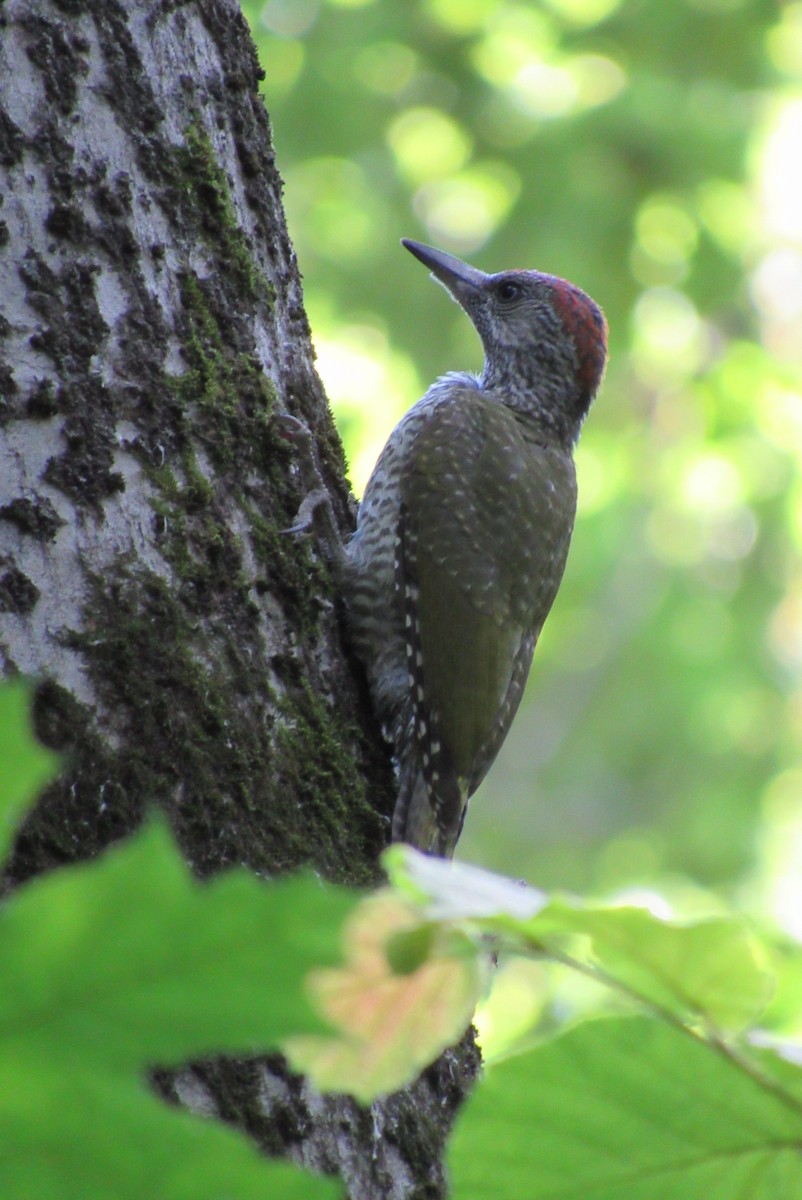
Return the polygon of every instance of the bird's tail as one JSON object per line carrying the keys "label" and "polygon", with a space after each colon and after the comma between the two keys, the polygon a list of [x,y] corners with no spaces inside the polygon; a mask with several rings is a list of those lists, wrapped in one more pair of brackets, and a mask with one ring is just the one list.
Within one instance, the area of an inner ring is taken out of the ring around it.
{"label": "bird's tail", "polygon": [[401,767],[398,796],[393,814],[392,829],[393,840],[407,843],[426,853],[448,858],[452,857],[462,829],[468,800],[452,772],[441,773],[435,780],[429,779],[415,754]]}

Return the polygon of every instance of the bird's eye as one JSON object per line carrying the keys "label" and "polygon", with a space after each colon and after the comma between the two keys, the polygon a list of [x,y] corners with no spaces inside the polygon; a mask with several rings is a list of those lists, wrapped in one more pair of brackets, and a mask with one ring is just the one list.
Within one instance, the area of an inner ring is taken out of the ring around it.
{"label": "bird's eye", "polygon": [[498,286],[497,293],[501,300],[507,302],[511,302],[519,297],[521,289],[517,283],[510,281],[505,281]]}

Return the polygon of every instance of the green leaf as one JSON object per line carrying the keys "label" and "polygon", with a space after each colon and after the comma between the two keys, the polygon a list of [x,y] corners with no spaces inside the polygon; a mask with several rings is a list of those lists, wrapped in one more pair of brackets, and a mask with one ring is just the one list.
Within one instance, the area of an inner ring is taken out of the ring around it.
{"label": "green leaf", "polygon": [[736,1030],[746,1027],[766,1006],[772,994],[775,980],[760,961],[757,943],[739,919],[717,918],[685,924],[673,923],[659,919],[644,909],[584,907],[557,900],[548,905],[524,928],[548,950],[557,934],[583,934],[589,936],[592,956],[612,978],[644,1000],[686,1017],[690,1015],[704,1018],[719,1029]]}
{"label": "green leaf", "polygon": [[267,884],[239,869],[202,884],[192,878],[162,823],[153,821],[141,832],[92,863],[52,873],[27,885],[5,904],[0,917],[0,956],[4,985],[0,994],[0,1056],[20,1048],[111,1068],[139,1070],[149,1063],[175,1063],[196,1055],[223,1051],[237,1053],[273,1046],[285,1035],[321,1027],[303,995],[306,971],[331,959],[345,916],[354,903],[350,895],[308,877]]}
{"label": "green leaf", "polygon": [[776,988],[767,1011],[761,1019],[761,1026],[795,1036],[798,1041],[802,1035],[802,948],[799,942],[786,935],[766,932],[766,940],[763,944],[767,944],[773,973],[776,979]]}
{"label": "green leaf", "polygon": [[221,1124],[166,1106],[137,1081],[86,1066],[65,1051],[65,1056],[48,1061],[16,1054],[0,1063],[0,1193],[4,1200],[43,1200],[47,1197],[72,1200],[112,1197],[116,1200],[139,1200],[150,1196],[165,1200],[330,1200],[343,1194],[337,1183],[311,1175],[291,1165],[269,1161],[258,1153],[247,1137]]}
{"label": "green leaf", "polygon": [[733,918],[716,918],[690,923],[671,923],[638,908],[585,906],[579,900],[555,899],[547,902],[542,893],[495,874],[471,866],[434,859],[401,845],[386,851],[383,861],[393,884],[431,920],[468,921],[496,937],[503,947],[539,953],[563,953],[577,934],[589,939],[590,955],[616,984],[645,1001],[683,1016],[704,1019],[721,1029],[736,1030],[746,1027],[769,1004],[776,978],[763,963],[758,943],[741,921]]}
{"label": "green leaf", "polygon": [[667,1023],[639,1017],[587,1021],[551,1042],[489,1068],[458,1118],[448,1157],[455,1200],[627,1200],[788,1200],[802,1194],[802,1106],[728,1057],[721,1049]]}
{"label": "green leaf", "polygon": [[244,871],[234,871],[203,884],[191,877],[162,822],[152,821],[142,832],[91,863],[58,871],[26,885],[0,908],[0,958],[4,985],[0,995],[0,1195],[6,1200],[59,1195],[64,1200],[103,1196],[179,1200],[334,1197],[339,1190],[288,1165],[268,1164],[244,1137],[215,1123],[170,1108],[146,1091],[141,1079],[147,1067],[216,1052],[253,1053],[275,1046],[289,1032],[320,1029],[321,1023],[304,999],[308,969],[332,958],[343,921],[355,901],[345,893],[309,877],[265,884]]}
{"label": "green leaf", "polygon": [[47,782],[58,773],[58,758],[46,749],[32,735],[30,714],[33,686],[22,679],[0,685],[0,862],[5,858],[21,817]]}

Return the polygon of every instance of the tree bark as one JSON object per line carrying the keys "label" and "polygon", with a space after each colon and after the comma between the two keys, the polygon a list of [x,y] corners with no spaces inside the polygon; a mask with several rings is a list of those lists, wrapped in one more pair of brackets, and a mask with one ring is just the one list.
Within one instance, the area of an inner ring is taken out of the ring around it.
{"label": "tree bark", "polygon": [[[201,876],[238,863],[268,876],[309,863],[327,878],[360,887],[377,883],[394,790],[387,752],[371,713],[361,672],[350,660],[329,572],[314,548],[283,535],[301,499],[291,451],[271,417],[291,411],[313,429],[323,472],[344,531],[353,519],[341,451],[315,370],[296,263],[286,230],[267,114],[257,90],[260,72],[246,24],[233,0],[10,0],[0,14],[0,658],[5,675],[21,672],[39,678],[35,715],[40,737],[67,755],[68,769],[24,825],[6,878],[8,888],[43,870],[93,854],[135,828],[150,805],[166,811],[187,860]],[[364,1110],[347,1098],[318,1097],[278,1059],[207,1062],[158,1079],[166,1095],[244,1127],[264,1149],[342,1176],[353,1198],[444,1195],[442,1148],[452,1117],[477,1067],[471,1041],[432,1067],[413,1088]]]}

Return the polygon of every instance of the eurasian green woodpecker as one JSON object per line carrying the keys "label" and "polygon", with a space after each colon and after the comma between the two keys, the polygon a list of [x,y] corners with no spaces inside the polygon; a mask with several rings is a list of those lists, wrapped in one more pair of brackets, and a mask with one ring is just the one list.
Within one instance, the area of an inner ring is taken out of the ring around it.
{"label": "eurasian green woodpecker", "polygon": [[606,322],[598,306],[577,287],[559,278],[523,269],[488,275],[443,252],[409,240],[403,242],[462,307],[481,336],[485,357],[483,374],[452,373],[439,378],[393,430],[367,485],[353,536],[345,548],[341,565],[355,648],[365,664],[376,710],[395,748],[400,784],[392,825],[393,838],[445,857],[452,855],[463,826],[467,803],[497,756],[521,700],[536,643],[562,579],[575,516],[576,484],[572,450],[602,377],[606,358]]}

